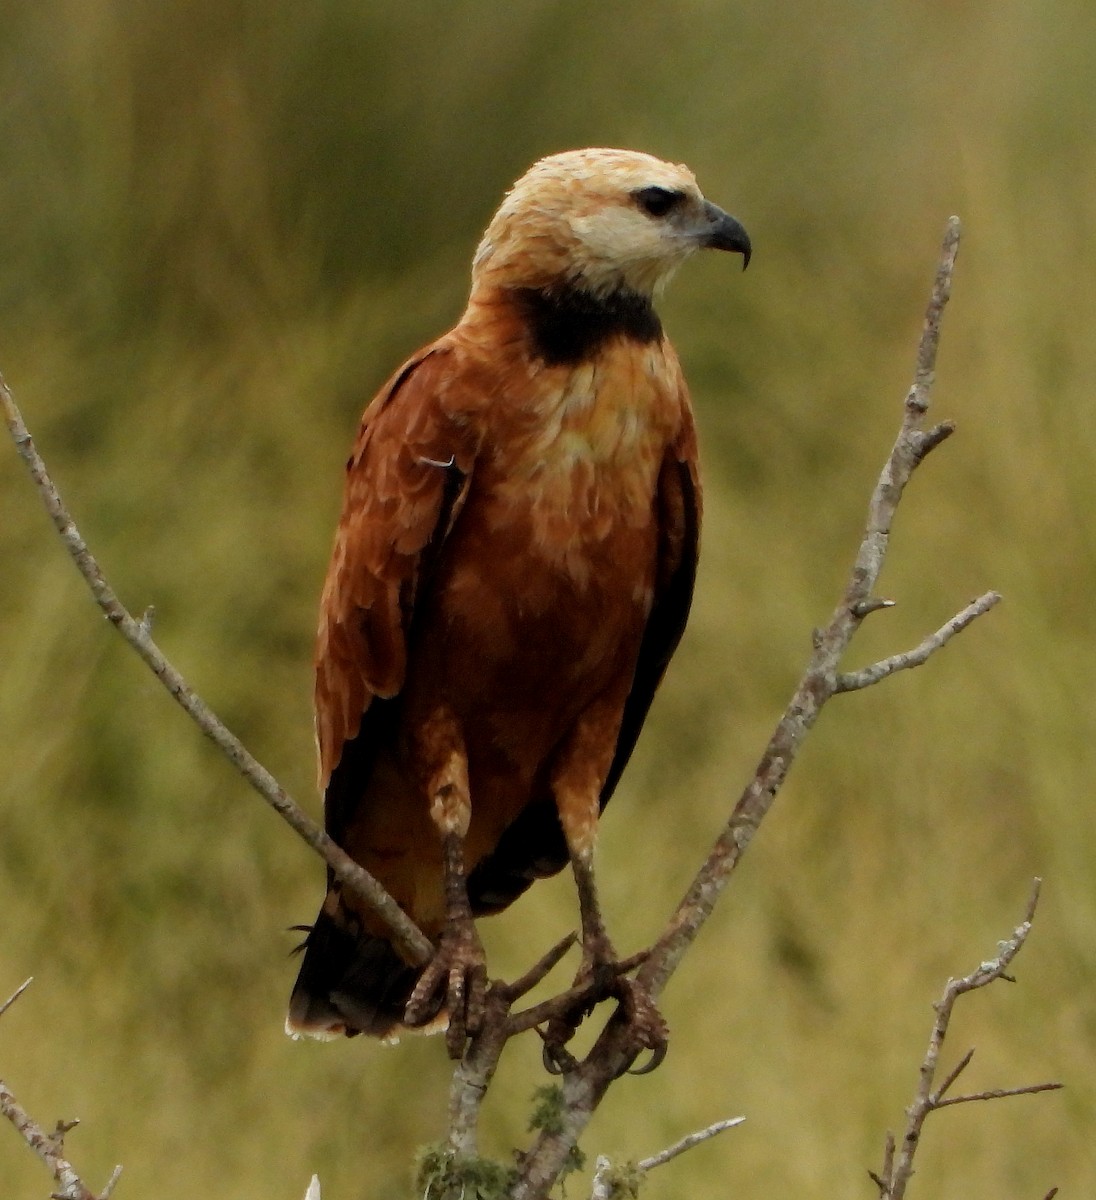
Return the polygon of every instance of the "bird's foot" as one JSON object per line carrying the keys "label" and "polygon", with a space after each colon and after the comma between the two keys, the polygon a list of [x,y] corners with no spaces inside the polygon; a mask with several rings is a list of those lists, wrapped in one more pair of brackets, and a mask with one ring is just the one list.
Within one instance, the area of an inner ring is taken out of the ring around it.
{"label": "bird's foot", "polygon": [[[657,1069],[665,1059],[668,1049],[669,1030],[666,1022],[646,987],[633,978],[619,978],[621,1011],[630,1033],[635,1052],[621,1074],[645,1075]],[[650,1052],[650,1058],[640,1067],[634,1066],[637,1058],[645,1050]]]}
{"label": "bird's foot", "polygon": [[462,1056],[467,1038],[476,1035],[482,1026],[487,986],[486,956],[471,917],[467,921],[449,922],[433,957],[424,970],[405,1008],[404,1023],[412,1028],[427,1024],[444,1009],[448,1017],[446,1044],[449,1057],[458,1061]]}
{"label": "bird's foot", "polygon": [[[618,960],[608,939],[602,935],[584,945],[583,961],[571,991],[575,994],[573,999],[550,1018],[543,1034],[543,1059],[546,1069],[553,1074],[562,1074],[574,1067],[577,1061],[567,1048],[582,1022],[603,1000],[614,999],[618,1001],[618,1014],[628,1030],[635,1051],[624,1070],[634,1074],[646,1074],[657,1068],[665,1057],[668,1046],[668,1028],[646,987],[626,974],[643,962],[643,954],[624,960]],[[645,1050],[651,1051],[651,1059],[639,1069],[631,1069],[635,1059]]]}

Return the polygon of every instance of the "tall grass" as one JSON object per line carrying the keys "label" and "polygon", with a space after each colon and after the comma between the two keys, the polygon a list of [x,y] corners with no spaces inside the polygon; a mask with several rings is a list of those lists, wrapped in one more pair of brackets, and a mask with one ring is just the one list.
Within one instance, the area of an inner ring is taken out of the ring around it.
{"label": "tall grass", "polygon": [[[678,896],[752,764],[840,587],[870,487],[894,432],[943,220],[958,210],[967,228],[940,361],[939,410],[961,425],[908,495],[884,583],[900,606],[871,620],[856,651],[865,659],[913,643],[977,591],[1000,587],[1007,603],[923,670],[832,705],[715,921],[665,999],[673,1050],[657,1077],[623,1085],[587,1134],[588,1149],[638,1157],[723,1114],[746,1112],[748,1124],[651,1178],[649,1195],[854,1195],[906,1100],[943,978],[973,966],[1018,917],[1033,873],[1047,877],[1044,908],[1013,987],[972,998],[954,1036],[979,1046],[971,1077],[990,1086],[1061,1076],[1068,1092],[933,1117],[917,1194],[1089,1195],[1096,1184],[1096,953],[1093,699],[1096,461],[1091,382],[1096,376],[1096,17],[1081,0],[986,4],[678,5],[470,0],[445,6],[44,0],[3,4],[0,19],[0,364],[104,567],[133,609],[155,604],[160,643],[255,752],[315,810],[308,688],[311,632],[348,443],[362,405],[397,361],[460,312],[471,248],[503,189],[538,154],[572,145],[624,143],[691,163],[709,194],[750,228],[758,254],[744,279],[713,258],[689,265],[665,301],[663,314],[689,372],[703,430],[708,514],[696,616],[602,836],[602,885],[618,944],[638,946]],[[293,924],[312,916],[323,873],[187,725],[88,604],[12,455],[0,471],[0,992],[34,972],[37,984],[0,1023],[0,1071],[41,1119],[82,1116],[68,1147],[94,1183],[122,1159],[126,1195],[298,1196],[315,1169],[334,1200],[405,1196],[412,1149],[442,1128],[446,1066],[440,1043],[293,1045],[281,1034]],[[575,921],[571,884],[561,878],[484,927],[498,972],[512,973]],[[514,1048],[500,1079],[488,1147],[501,1154],[521,1136],[538,1057],[534,1045]],[[45,1194],[40,1164],[0,1130],[0,1180],[5,1197]]]}

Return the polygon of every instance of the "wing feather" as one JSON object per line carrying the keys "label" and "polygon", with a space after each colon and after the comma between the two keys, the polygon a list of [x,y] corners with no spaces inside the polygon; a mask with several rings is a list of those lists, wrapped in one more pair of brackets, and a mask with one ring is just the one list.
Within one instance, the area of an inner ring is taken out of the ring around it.
{"label": "wing feather", "polygon": [[[449,416],[444,398],[454,372],[453,349],[440,342],[408,362],[384,387],[366,411],[348,465],[343,507],[322,596],[316,653],[315,710],[321,788],[326,791],[347,746],[355,741],[372,706],[398,695],[406,674],[409,631],[424,570],[458,514],[471,477],[475,451],[467,425]],[[329,801],[328,826],[340,824]]]}
{"label": "wing feather", "polygon": [[602,809],[611,797],[633,751],[658,686],[684,632],[690,610],[696,576],[702,508],[695,430],[690,418],[681,435],[664,458],[659,477],[657,500],[659,515],[659,549],[654,596],[618,738],[614,758],[600,796]]}

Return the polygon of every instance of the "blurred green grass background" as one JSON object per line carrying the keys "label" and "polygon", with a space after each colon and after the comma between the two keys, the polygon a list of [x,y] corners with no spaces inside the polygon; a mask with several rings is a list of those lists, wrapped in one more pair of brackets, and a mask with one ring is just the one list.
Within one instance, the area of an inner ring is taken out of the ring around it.
{"label": "blurred green grass background", "polygon": [[[745,222],[757,251],[746,277],[716,255],[687,266],[661,306],[695,392],[706,468],[707,526],[695,618],[602,835],[601,874],[610,926],[626,951],[650,937],[687,882],[752,766],[843,583],[872,483],[895,432],[944,220],[958,211],[966,231],[940,359],[936,414],[960,425],[907,495],[883,584],[900,606],[865,626],[856,662],[908,647],[982,589],[999,587],[1007,601],[926,668],[829,708],[728,896],[664,1000],[674,1047],[658,1075],[621,1084],[583,1141],[588,1152],[640,1157],[723,1115],[746,1113],[747,1125],[651,1176],[647,1196],[869,1195],[885,1129],[901,1121],[944,978],[971,969],[1017,921],[1033,874],[1046,876],[1043,908],[1014,986],[972,997],[955,1023],[953,1054],[977,1044],[971,1087],[1063,1078],[1067,1092],[951,1111],[930,1121],[913,1193],[1018,1197],[1096,1194],[1096,844],[1093,700],[1096,562],[1096,10],[1086,1],[651,3],[212,0],[0,2],[0,364],[84,533],[132,610],[155,604],[159,643],[226,721],[301,800],[316,812],[309,702],[311,636],[348,446],[363,404],[398,361],[460,313],[472,247],[506,186],[540,154],[586,144],[632,145],[692,165],[708,195]],[[0,460],[0,993],[34,973],[36,985],[0,1023],[0,1073],[40,1120],[81,1116],[68,1148],[94,1187],[123,1161],[120,1196],[298,1197],[318,1170],[327,1200],[404,1197],[413,1149],[443,1130],[447,1068],[441,1043],[294,1045],[280,1031],[293,968],[287,926],[313,917],[323,870],[185,720],[90,604],[12,451]],[[570,880],[559,879],[485,926],[495,971],[513,975],[576,920]],[[493,1098],[486,1150],[501,1154],[521,1139],[540,1057],[531,1042],[511,1048]],[[49,1180],[12,1131],[0,1132],[0,1194],[44,1196]]]}

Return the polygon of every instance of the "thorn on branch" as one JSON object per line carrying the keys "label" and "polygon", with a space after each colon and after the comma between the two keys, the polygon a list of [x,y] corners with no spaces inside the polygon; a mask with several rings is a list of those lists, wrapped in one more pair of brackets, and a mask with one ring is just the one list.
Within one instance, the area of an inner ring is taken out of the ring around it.
{"label": "thorn on branch", "polygon": [[851,606],[851,610],[854,616],[861,619],[875,612],[895,607],[897,602],[893,599],[878,597],[872,597],[867,599],[858,601]]}
{"label": "thorn on branch", "polygon": [[63,1151],[65,1135],[80,1124],[79,1118],[76,1118],[68,1120],[58,1119],[52,1132],[49,1136],[51,1141],[59,1152]]}
{"label": "thorn on branch", "polygon": [[52,1194],[60,1200],[98,1200],[82,1181],[70,1162],[64,1156],[60,1142],[65,1131],[72,1128],[75,1123],[58,1122],[56,1129],[52,1134],[46,1132],[22,1107],[4,1081],[0,1079],[0,1112],[13,1126],[30,1148],[39,1158],[51,1173],[60,1190]]}
{"label": "thorn on branch", "polygon": [[949,420],[939,423],[931,429],[926,431],[917,431],[912,441],[912,450],[915,464],[919,464],[930,452],[936,448],[955,432],[956,426],[954,422]]}

